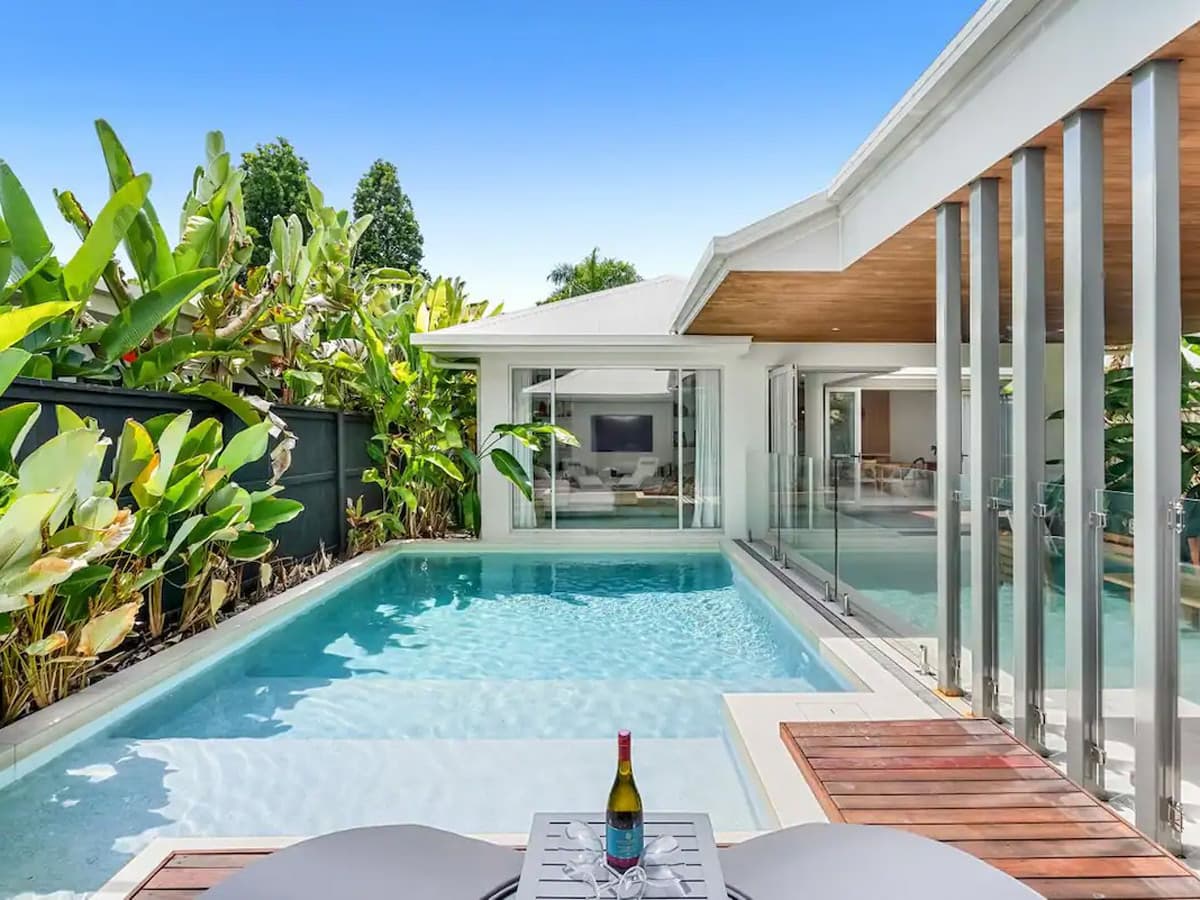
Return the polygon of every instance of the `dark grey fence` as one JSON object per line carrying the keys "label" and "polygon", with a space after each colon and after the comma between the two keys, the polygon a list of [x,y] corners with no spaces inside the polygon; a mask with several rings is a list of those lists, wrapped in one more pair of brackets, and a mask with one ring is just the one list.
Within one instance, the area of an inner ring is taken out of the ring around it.
{"label": "dark grey fence", "polygon": [[[345,510],[347,500],[363,496],[365,509],[378,509],[382,502],[378,487],[361,483],[361,474],[370,464],[366,449],[373,430],[369,416],[309,407],[276,405],[273,409],[297,436],[291,465],[279,482],[285,486],[283,496],[301,501],[306,508],[299,517],[274,529],[271,536],[278,541],[277,555],[300,558],[315,554],[322,545],[329,551],[344,552],[347,536]],[[223,407],[202,398],[170,393],[20,378],[0,398],[0,408],[31,401],[43,404],[43,413],[21,449],[26,453],[57,433],[53,405],[67,405],[79,415],[96,419],[115,445],[127,417],[143,422],[158,415],[192,410],[194,422],[209,417],[221,420],[226,440],[244,426],[239,419]],[[240,470],[237,481],[252,491],[264,488],[271,472],[268,458]]]}

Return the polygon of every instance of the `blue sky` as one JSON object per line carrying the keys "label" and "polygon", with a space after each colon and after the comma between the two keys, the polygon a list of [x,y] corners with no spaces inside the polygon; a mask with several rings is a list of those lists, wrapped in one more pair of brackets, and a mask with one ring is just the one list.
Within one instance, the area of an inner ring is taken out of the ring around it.
{"label": "blue sky", "polygon": [[219,127],[235,152],[281,135],[293,140],[329,201],[348,206],[357,179],[377,156],[396,162],[424,232],[428,269],[465,278],[473,298],[504,299],[510,308],[528,305],[548,293],[545,275],[559,261],[579,259],[592,248],[633,261],[644,275],[689,274],[710,236],[737,228],[820,189],[973,12],[979,0],[792,0],[788,2],[500,2],[261,2],[51,2],[14,2],[6,12],[8,92],[0,151],[33,195],[57,245],[68,253],[76,243],[54,207],[51,188],[73,188],[93,213],[108,191],[92,122],[107,117],[127,145],[138,169],[154,175],[152,195],[163,217],[173,222],[203,148],[204,131]]}

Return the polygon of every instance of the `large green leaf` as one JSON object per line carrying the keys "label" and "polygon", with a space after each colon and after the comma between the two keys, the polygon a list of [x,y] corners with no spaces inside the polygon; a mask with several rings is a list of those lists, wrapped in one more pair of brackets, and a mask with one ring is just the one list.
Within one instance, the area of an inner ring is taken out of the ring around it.
{"label": "large green leaf", "polygon": [[50,517],[51,529],[55,531],[71,507],[77,479],[83,471],[91,465],[91,457],[97,446],[97,433],[84,429],[61,432],[31,452],[22,463],[18,471],[18,494],[28,494],[53,491],[59,493],[59,499]]}
{"label": "large green leaf", "polygon": [[460,482],[464,480],[463,473],[451,459],[443,454],[436,452],[428,452],[417,457],[417,458],[434,466],[455,480]]}
{"label": "large green leaf", "polygon": [[163,430],[157,441],[158,465],[146,483],[146,490],[153,496],[162,496],[170,480],[171,474],[177,460],[191,422],[191,411],[186,411],[177,415]]}
{"label": "large green leaf", "polygon": [[212,241],[217,228],[217,222],[206,216],[188,216],[180,241],[173,253],[176,271],[183,272],[195,268],[203,257],[205,250]]}
{"label": "large green leaf", "polygon": [[163,322],[173,316],[186,301],[219,278],[218,269],[200,269],[172,277],[154,289],[135,299],[107,325],[98,340],[101,357],[110,362],[135,349]]}
{"label": "large green leaf", "polygon": [[118,495],[142,473],[154,454],[154,447],[151,437],[140,423],[131,418],[126,419],[118,445],[113,474],[114,494]]}
{"label": "large green leaf", "polygon": [[0,411],[0,458],[6,463],[11,463],[15,458],[25,438],[36,422],[41,410],[41,405],[32,401],[13,405]]}
{"label": "large green leaf", "polygon": [[136,525],[133,532],[125,546],[125,550],[137,556],[148,557],[158,553],[166,544],[169,521],[166,513],[161,511],[147,512],[138,512]]}
{"label": "large green leaf", "polygon": [[[143,287],[155,287],[173,277],[176,273],[169,243],[150,201],[147,198],[125,234],[125,244],[128,256]],[[115,133],[105,120],[97,120],[95,126],[108,170],[111,190],[115,193],[136,177],[130,158]]]}
{"label": "large green leaf", "polygon": [[304,510],[303,504],[292,499],[270,497],[252,503],[249,522],[254,526],[255,531],[260,533],[269,531],[278,525],[292,520]]}
{"label": "large green leaf", "polygon": [[78,251],[63,267],[63,278],[68,299],[79,301],[88,299],[106,267],[111,261],[126,232],[144,203],[150,188],[150,175],[140,175],[128,182],[112,195],[97,217]]}
{"label": "large green leaf", "polygon": [[201,353],[211,350],[213,346],[212,338],[202,335],[181,335],[169,339],[140,354],[136,360],[130,365],[128,386],[139,387],[158,381]]}
{"label": "large green leaf", "polygon": [[185,520],[179,525],[162,555],[154,565],[162,569],[168,561],[184,543],[198,524],[204,519],[204,515],[194,515]]}
{"label": "large green leaf", "polygon": [[269,539],[262,535],[251,532],[241,534],[227,546],[226,551],[232,560],[249,561],[260,559],[265,556],[272,550],[274,545]]}
{"label": "large green leaf", "polygon": [[4,288],[7,284],[12,268],[13,254],[12,235],[1,214],[0,216],[0,289]]}
{"label": "large green leaf", "polygon": [[205,472],[198,468],[167,487],[162,499],[162,505],[167,512],[173,515],[193,508],[203,496]]}
{"label": "large green leaf", "polygon": [[68,407],[58,404],[55,408],[56,421],[59,433],[63,432],[88,427],[84,419]]}
{"label": "large green leaf", "polygon": [[270,422],[264,421],[244,429],[230,438],[217,460],[217,467],[231,473],[235,472],[243,466],[259,459],[267,452],[269,435],[271,427]]}
{"label": "large green leaf", "polygon": [[0,518],[0,569],[19,563],[24,559],[28,559],[41,545],[43,525],[62,497],[59,491],[46,491],[18,496]]}
{"label": "large green leaf", "polygon": [[206,504],[206,513],[211,514],[224,513],[231,508],[235,509],[234,514],[230,521],[231,524],[240,524],[248,520],[252,507],[252,501],[249,493],[238,485],[231,483],[223,486],[214,492]]}
{"label": "large green leaf", "polygon": [[46,258],[53,253],[53,246],[32,202],[20,182],[7,164],[0,159],[0,210],[11,234],[12,251],[17,260],[21,261],[23,270],[32,270],[40,264],[44,266]]}
{"label": "large green leaf", "polygon": [[496,469],[508,480],[518,488],[526,499],[532,501],[532,483],[529,475],[519,461],[507,451],[501,448],[494,448],[489,455]]}
{"label": "large green leaf", "polygon": [[46,323],[62,316],[74,314],[79,304],[72,301],[49,301],[28,306],[14,308],[0,313],[0,349],[7,349],[18,343],[30,334]]}
{"label": "large green leaf", "polygon": [[213,457],[222,447],[222,423],[216,418],[207,418],[198,423],[189,430],[180,451],[180,457],[184,459],[191,459],[198,456]]}
{"label": "large green leaf", "polygon": [[0,352],[0,393],[6,391],[31,358],[31,354],[24,350],[16,347],[11,347]]}
{"label": "large green leaf", "polygon": [[262,418],[258,411],[246,398],[223,386],[211,381],[202,381],[185,387],[179,388],[177,392],[182,394],[200,396],[204,397],[225,407],[235,414],[242,422],[248,425],[255,425],[261,422]]}
{"label": "large green leaf", "polygon": [[189,553],[201,545],[212,539],[214,535],[230,526],[241,510],[237,505],[230,505],[214,513],[208,514],[190,531],[187,548]]}

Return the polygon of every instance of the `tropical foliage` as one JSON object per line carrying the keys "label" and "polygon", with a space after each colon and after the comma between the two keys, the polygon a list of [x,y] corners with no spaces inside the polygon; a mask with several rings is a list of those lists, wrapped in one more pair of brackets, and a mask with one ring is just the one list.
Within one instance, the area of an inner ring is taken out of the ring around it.
{"label": "tropical foliage", "polygon": [[364,480],[378,484],[386,497],[382,525],[389,536],[427,537],[442,534],[457,524],[477,531],[479,520],[477,477],[487,461],[527,495],[531,494],[530,477],[513,455],[500,444],[505,437],[535,448],[548,439],[575,445],[575,437],[557,425],[524,423],[499,425],[481,443],[474,427],[475,372],[442,367],[411,341],[412,335],[478,319],[499,312],[485,303],[469,303],[461,282],[439,279],[431,283],[419,278],[404,284],[404,279],[391,276],[382,284],[376,279],[367,278],[366,302],[356,309],[352,329],[363,350],[362,359],[344,358],[340,372],[344,392],[352,395],[374,415],[375,433],[367,449],[376,465],[364,475]]}
{"label": "tropical foliage", "polygon": [[639,282],[641,278],[633,264],[623,260],[608,257],[600,259],[598,247],[577,263],[561,263],[552,270],[547,279],[555,288],[554,292],[538,305]]}
{"label": "tropical foliage", "polygon": [[367,270],[385,267],[402,269],[415,274],[420,272],[423,255],[423,238],[409,197],[401,188],[396,167],[391,163],[380,159],[375,161],[358,183],[353,198],[353,213],[355,217],[372,216],[373,223],[363,236],[359,244],[355,262],[358,267]]}
{"label": "tropical foliage", "polygon": [[31,708],[42,708],[85,681],[100,656],[123,644],[145,612],[149,637],[160,637],[167,624],[162,599],[167,584],[182,585],[182,603],[169,624],[182,633],[213,622],[235,589],[237,563],[263,559],[273,548],[268,532],[301,513],[301,504],[278,496],[280,487],[249,493],[232,479],[239,469],[266,454],[269,422],[245,429],[223,442],[220,423],[209,418],[191,427],[190,414],[160,417],[143,424],[128,419],[110,465],[111,441],[96,425],[62,406],[55,410],[58,434],[29,453],[18,466],[12,461],[41,410],[39,403],[5,408],[2,453],[6,464],[0,521],[0,721],[8,721]]}
{"label": "tropical foliage", "polygon": [[[170,391],[206,398],[228,408],[242,424],[228,436],[217,419],[194,420],[187,412],[125,422],[115,443],[91,420],[57,406],[54,435],[35,448],[25,443],[43,412],[38,403],[13,403],[0,410],[0,722],[45,706],[89,680],[108,656],[211,625],[240,589],[248,565],[262,587],[271,580],[272,529],[302,513],[300,503],[279,495],[295,441],[274,403],[307,404],[368,412],[374,424],[366,482],[380,486],[384,506],[370,511],[358,497],[347,511],[355,552],[398,536],[434,536],[479,525],[478,475],[489,464],[529,496],[530,476],[505,447],[575,439],[554,426],[516,423],[477,436],[474,419],[476,374],[468,368],[444,368],[412,342],[412,335],[496,314],[500,309],[468,299],[461,282],[412,272],[420,263],[420,232],[390,164],[377,162],[360,187],[356,216],[328,205],[287,141],[257,147],[236,166],[220,132],[209,132],[172,239],[150,198],[151,176],[139,172],[111,127],[99,120],[96,129],[111,195],[94,217],[66,190],[54,193],[58,209],[82,241],[69,259],[57,256],[42,220],[16,174],[0,160],[0,394],[20,375]],[[238,483],[243,469],[269,455],[270,479],[260,491]]]}
{"label": "tropical foliage", "polygon": [[251,262],[258,266],[265,265],[271,253],[268,235],[276,217],[286,220],[294,215],[303,222],[308,206],[307,176],[308,165],[286,138],[280,137],[276,141],[257,145],[254,150],[243,153],[240,170],[244,179],[246,219],[254,244]]}

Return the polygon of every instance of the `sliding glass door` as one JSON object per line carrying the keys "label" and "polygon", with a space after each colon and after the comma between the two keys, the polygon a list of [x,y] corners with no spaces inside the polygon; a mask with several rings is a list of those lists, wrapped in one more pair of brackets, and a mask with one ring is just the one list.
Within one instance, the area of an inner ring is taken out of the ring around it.
{"label": "sliding glass door", "polygon": [[512,371],[512,412],[514,421],[550,421],[573,433],[580,445],[557,444],[537,452],[517,446],[514,450],[522,464],[533,464],[534,497],[532,503],[514,490],[512,526],[516,529],[671,529],[720,527],[720,371],[649,368],[518,369]]}

